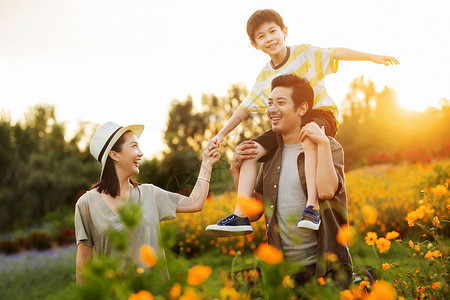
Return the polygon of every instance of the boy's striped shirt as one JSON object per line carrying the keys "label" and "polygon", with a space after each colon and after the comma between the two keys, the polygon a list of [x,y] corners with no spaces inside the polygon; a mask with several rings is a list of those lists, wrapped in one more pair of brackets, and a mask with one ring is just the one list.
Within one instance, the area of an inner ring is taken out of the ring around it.
{"label": "boy's striped shirt", "polygon": [[313,109],[323,110],[332,112],[336,120],[336,124],[338,124],[339,111],[333,100],[328,94],[325,88],[324,77],[329,74],[336,72],[338,67],[338,61],[334,59],[335,48],[320,48],[306,44],[288,47],[288,59],[282,66],[276,69],[272,65],[269,61],[259,74],[253,87],[250,93],[241,104],[241,107],[252,112],[259,112],[264,113],[267,107],[267,101],[271,94],[271,82],[276,76],[287,74],[293,74],[299,77],[308,79],[314,91],[314,102]]}

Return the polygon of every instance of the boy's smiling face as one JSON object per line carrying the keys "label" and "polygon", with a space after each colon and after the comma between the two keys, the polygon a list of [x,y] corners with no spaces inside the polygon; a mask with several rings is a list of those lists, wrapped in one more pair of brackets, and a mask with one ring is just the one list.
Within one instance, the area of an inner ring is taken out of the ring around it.
{"label": "boy's smiling face", "polygon": [[269,55],[274,62],[281,54],[283,57],[280,59],[284,59],[284,54],[286,50],[285,45],[285,39],[287,36],[287,27],[281,30],[280,26],[273,22],[267,22],[259,26],[255,32],[254,35],[255,42],[252,42],[252,44],[256,49],[260,50]]}

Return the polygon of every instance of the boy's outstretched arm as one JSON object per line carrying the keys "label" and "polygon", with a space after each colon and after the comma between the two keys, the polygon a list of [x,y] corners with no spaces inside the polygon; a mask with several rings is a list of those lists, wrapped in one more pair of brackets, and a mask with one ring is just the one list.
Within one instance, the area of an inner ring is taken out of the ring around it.
{"label": "boy's outstretched arm", "polygon": [[220,131],[217,136],[211,139],[211,146],[214,147],[218,147],[219,145],[230,132],[237,126],[248,116],[250,112],[244,109],[240,106],[239,106],[225,125]]}
{"label": "boy's outstretched arm", "polygon": [[335,50],[334,58],[338,60],[359,61],[371,61],[375,63],[382,64],[386,65],[386,66],[399,64],[398,60],[395,57],[383,55],[379,55],[361,52],[346,48],[342,48],[340,47]]}

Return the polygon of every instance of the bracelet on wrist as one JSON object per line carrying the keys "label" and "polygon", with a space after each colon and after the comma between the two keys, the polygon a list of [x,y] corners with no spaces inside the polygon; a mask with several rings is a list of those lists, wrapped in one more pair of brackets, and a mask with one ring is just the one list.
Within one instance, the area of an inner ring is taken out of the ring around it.
{"label": "bracelet on wrist", "polygon": [[198,176],[198,179],[201,179],[207,181],[209,184],[210,182],[210,180],[204,177]]}

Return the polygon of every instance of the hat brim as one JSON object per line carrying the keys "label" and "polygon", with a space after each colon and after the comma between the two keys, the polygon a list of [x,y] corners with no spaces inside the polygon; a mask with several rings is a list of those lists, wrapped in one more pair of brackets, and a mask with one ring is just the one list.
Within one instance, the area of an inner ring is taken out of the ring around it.
{"label": "hat brim", "polygon": [[111,149],[115,144],[117,141],[125,132],[130,131],[138,138],[139,138],[142,133],[144,129],[144,125],[130,125],[120,129],[113,137],[106,148],[101,162],[102,167],[100,177],[101,180],[103,173],[104,169],[108,156],[109,158],[109,153]]}

